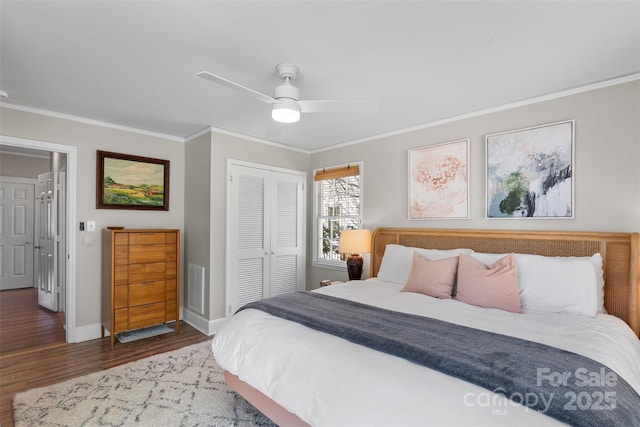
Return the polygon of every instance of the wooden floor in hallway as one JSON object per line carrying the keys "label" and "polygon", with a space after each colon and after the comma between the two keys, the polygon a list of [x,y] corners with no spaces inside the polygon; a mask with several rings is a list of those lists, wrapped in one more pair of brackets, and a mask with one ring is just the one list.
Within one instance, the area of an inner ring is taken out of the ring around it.
{"label": "wooden floor in hallway", "polygon": [[22,289],[6,290],[0,291],[0,353],[5,354],[20,351],[24,352],[35,348],[65,343],[64,313],[55,313],[39,306],[37,300],[38,296],[36,287]]}
{"label": "wooden floor in hallway", "polygon": [[171,333],[123,344],[117,343],[111,351],[109,339],[98,339],[77,343],[65,343],[64,316],[39,307],[37,303],[37,291],[30,288],[24,289],[0,291],[0,426],[14,426],[12,403],[13,396],[17,393],[38,387],[42,387],[76,377],[106,369],[156,354],[213,339],[181,321],[179,334]]}

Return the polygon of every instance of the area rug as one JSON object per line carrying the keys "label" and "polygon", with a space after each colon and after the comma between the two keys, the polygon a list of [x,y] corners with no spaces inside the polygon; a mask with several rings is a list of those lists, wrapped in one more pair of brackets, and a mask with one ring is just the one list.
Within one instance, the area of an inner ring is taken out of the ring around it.
{"label": "area rug", "polygon": [[13,403],[15,427],[30,426],[231,426],[276,426],[272,422],[226,385],[222,369],[216,364],[211,349],[211,340],[144,359],[49,386],[15,394]]}

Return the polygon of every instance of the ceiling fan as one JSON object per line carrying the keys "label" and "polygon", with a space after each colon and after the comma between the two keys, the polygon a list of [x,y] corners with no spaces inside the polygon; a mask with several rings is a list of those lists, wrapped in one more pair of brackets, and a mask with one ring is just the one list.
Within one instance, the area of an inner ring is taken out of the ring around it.
{"label": "ceiling fan", "polygon": [[276,121],[283,123],[293,123],[299,121],[301,113],[317,113],[338,112],[369,113],[376,112],[378,107],[378,101],[362,100],[299,100],[299,90],[290,82],[298,76],[298,67],[293,64],[283,63],[277,65],[276,69],[283,82],[274,88],[272,96],[266,95],[219,76],[206,71],[195,73],[200,77],[233,89],[239,89],[259,100],[273,105],[272,118]]}

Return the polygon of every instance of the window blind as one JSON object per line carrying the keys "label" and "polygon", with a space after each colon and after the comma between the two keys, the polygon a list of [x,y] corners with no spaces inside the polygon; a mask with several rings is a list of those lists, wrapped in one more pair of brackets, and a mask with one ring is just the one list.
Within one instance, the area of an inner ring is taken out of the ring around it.
{"label": "window blind", "polygon": [[360,174],[359,165],[355,164],[356,165],[350,165],[327,169],[325,168],[321,170],[316,171],[314,177],[314,181],[326,180],[340,178],[351,176],[356,176]]}

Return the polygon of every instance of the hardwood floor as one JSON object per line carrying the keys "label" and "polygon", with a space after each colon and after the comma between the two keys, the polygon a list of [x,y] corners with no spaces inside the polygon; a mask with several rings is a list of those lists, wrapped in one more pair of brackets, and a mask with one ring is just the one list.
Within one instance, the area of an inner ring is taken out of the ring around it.
{"label": "hardwood floor", "polygon": [[179,334],[172,333],[124,344],[117,343],[111,351],[108,338],[68,344],[64,340],[63,320],[60,315],[39,307],[37,303],[37,296],[31,288],[18,290],[0,291],[0,427],[14,426],[12,403],[13,397],[16,393],[39,387],[45,386],[140,359],[145,357],[213,339],[181,321]]}
{"label": "hardwood floor", "polygon": [[43,346],[65,343],[64,316],[38,307],[37,302],[37,289],[33,288],[0,291],[0,351],[2,355],[19,351],[24,351]]}

